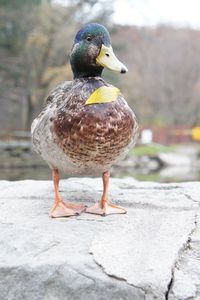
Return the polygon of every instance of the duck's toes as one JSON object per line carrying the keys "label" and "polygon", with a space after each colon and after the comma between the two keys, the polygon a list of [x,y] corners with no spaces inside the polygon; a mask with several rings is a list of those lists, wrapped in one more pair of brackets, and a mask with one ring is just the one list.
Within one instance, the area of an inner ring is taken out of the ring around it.
{"label": "duck's toes", "polygon": [[112,214],[125,214],[128,212],[123,208],[121,207],[111,203],[105,203],[104,207],[102,209],[102,206],[100,202],[99,202],[94,205],[88,208],[87,207],[85,213],[95,214],[104,216]]}
{"label": "duck's toes", "polygon": [[87,207],[86,205],[81,204],[77,204],[70,202],[63,201],[65,206],[70,209],[71,209],[77,213],[79,214],[85,211]]}
{"label": "duck's toes", "polygon": [[67,217],[79,215],[81,211],[79,207],[79,209],[73,209],[72,207],[68,207],[64,201],[60,201],[56,203],[55,203],[53,207],[50,212],[50,217],[55,218],[63,217]]}

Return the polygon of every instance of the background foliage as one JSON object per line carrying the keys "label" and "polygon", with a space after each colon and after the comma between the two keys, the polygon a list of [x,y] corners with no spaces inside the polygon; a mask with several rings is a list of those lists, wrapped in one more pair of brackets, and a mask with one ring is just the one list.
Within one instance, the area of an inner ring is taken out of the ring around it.
{"label": "background foliage", "polygon": [[52,1],[32,0],[0,0],[0,55],[1,59],[0,66],[0,131],[15,130],[29,130],[32,120],[39,112],[44,104],[45,98],[51,89],[64,80],[72,80],[72,75],[68,58],[75,34],[82,24],[93,21],[102,23],[109,28],[116,54],[129,67],[129,73],[124,76],[107,71],[103,72],[107,80],[121,88],[129,103],[137,113],[140,123],[145,124],[163,125],[182,124],[192,126],[200,123],[200,107],[199,103],[200,87],[200,31],[184,28],[180,29],[164,26],[156,28],[140,28],[133,26],[122,26],[111,23],[112,7],[113,1],[103,0],[95,1],[91,0],[85,1],[81,0],[67,1],[67,6],[59,5]]}

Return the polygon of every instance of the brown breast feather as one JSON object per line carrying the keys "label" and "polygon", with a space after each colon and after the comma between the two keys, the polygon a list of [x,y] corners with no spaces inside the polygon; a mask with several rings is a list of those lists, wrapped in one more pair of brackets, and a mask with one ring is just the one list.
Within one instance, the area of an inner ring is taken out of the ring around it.
{"label": "brown breast feather", "polygon": [[57,114],[53,122],[53,130],[55,134],[55,141],[62,149],[65,154],[75,163],[85,163],[93,161],[94,163],[101,164],[108,164],[117,159],[131,142],[133,138],[133,133],[136,122],[133,113],[126,103],[121,94],[115,102],[87,105],[85,105],[87,98],[93,91],[90,87],[86,88],[84,83],[80,93],[80,88],[71,92],[69,97],[68,97],[58,104],[57,110]]}

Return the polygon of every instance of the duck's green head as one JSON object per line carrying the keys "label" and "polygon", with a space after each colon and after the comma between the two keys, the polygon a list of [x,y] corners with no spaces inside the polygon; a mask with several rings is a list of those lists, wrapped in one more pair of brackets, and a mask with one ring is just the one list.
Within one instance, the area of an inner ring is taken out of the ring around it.
{"label": "duck's green head", "polygon": [[76,35],[70,56],[70,61],[73,73],[75,78],[94,76],[101,76],[104,67],[114,71],[117,71],[121,73],[125,73],[128,71],[125,65],[118,60],[114,53],[112,49],[110,37],[109,33],[105,27],[99,24],[91,23],[84,26],[80,29]]}

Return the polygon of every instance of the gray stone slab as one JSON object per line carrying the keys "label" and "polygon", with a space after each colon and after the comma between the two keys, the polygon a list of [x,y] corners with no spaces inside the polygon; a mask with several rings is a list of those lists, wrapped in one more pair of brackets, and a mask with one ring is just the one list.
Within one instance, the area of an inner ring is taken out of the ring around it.
{"label": "gray stone slab", "polygon": [[102,266],[107,274],[126,280],[130,284],[141,288],[145,291],[151,289],[160,300],[167,291],[169,282],[171,277],[171,270],[178,256],[178,252],[184,245],[189,232],[194,228],[194,212],[189,211],[175,212],[148,210],[137,210],[132,213],[127,222],[122,223],[111,232],[107,231],[100,234],[94,239],[91,250],[97,263]]}
{"label": "gray stone slab", "polygon": [[[162,299],[187,299],[182,297],[199,297],[199,247],[198,218],[199,208],[198,195],[199,183],[181,184],[163,184],[138,182],[130,178],[123,179],[112,179],[110,187],[110,199],[128,208],[128,214],[103,217],[87,214],[76,217],[61,219],[49,219],[48,214],[54,198],[52,181],[35,181],[31,180],[14,182],[0,181],[0,300],[25,300],[98,299]],[[102,183],[100,178],[73,178],[61,181],[60,190],[64,199],[90,204],[100,199],[102,190]],[[186,284],[181,285],[182,279]]]}
{"label": "gray stone slab", "polygon": [[172,282],[169,294],[169,300],[196,299],[194,300],[200,299],[200,237],[199,218],[199,214],[196,221],[196,226],[191,236],[188,240],[187,245],[183,250],[179,257],[175,266],[173,272]]}

